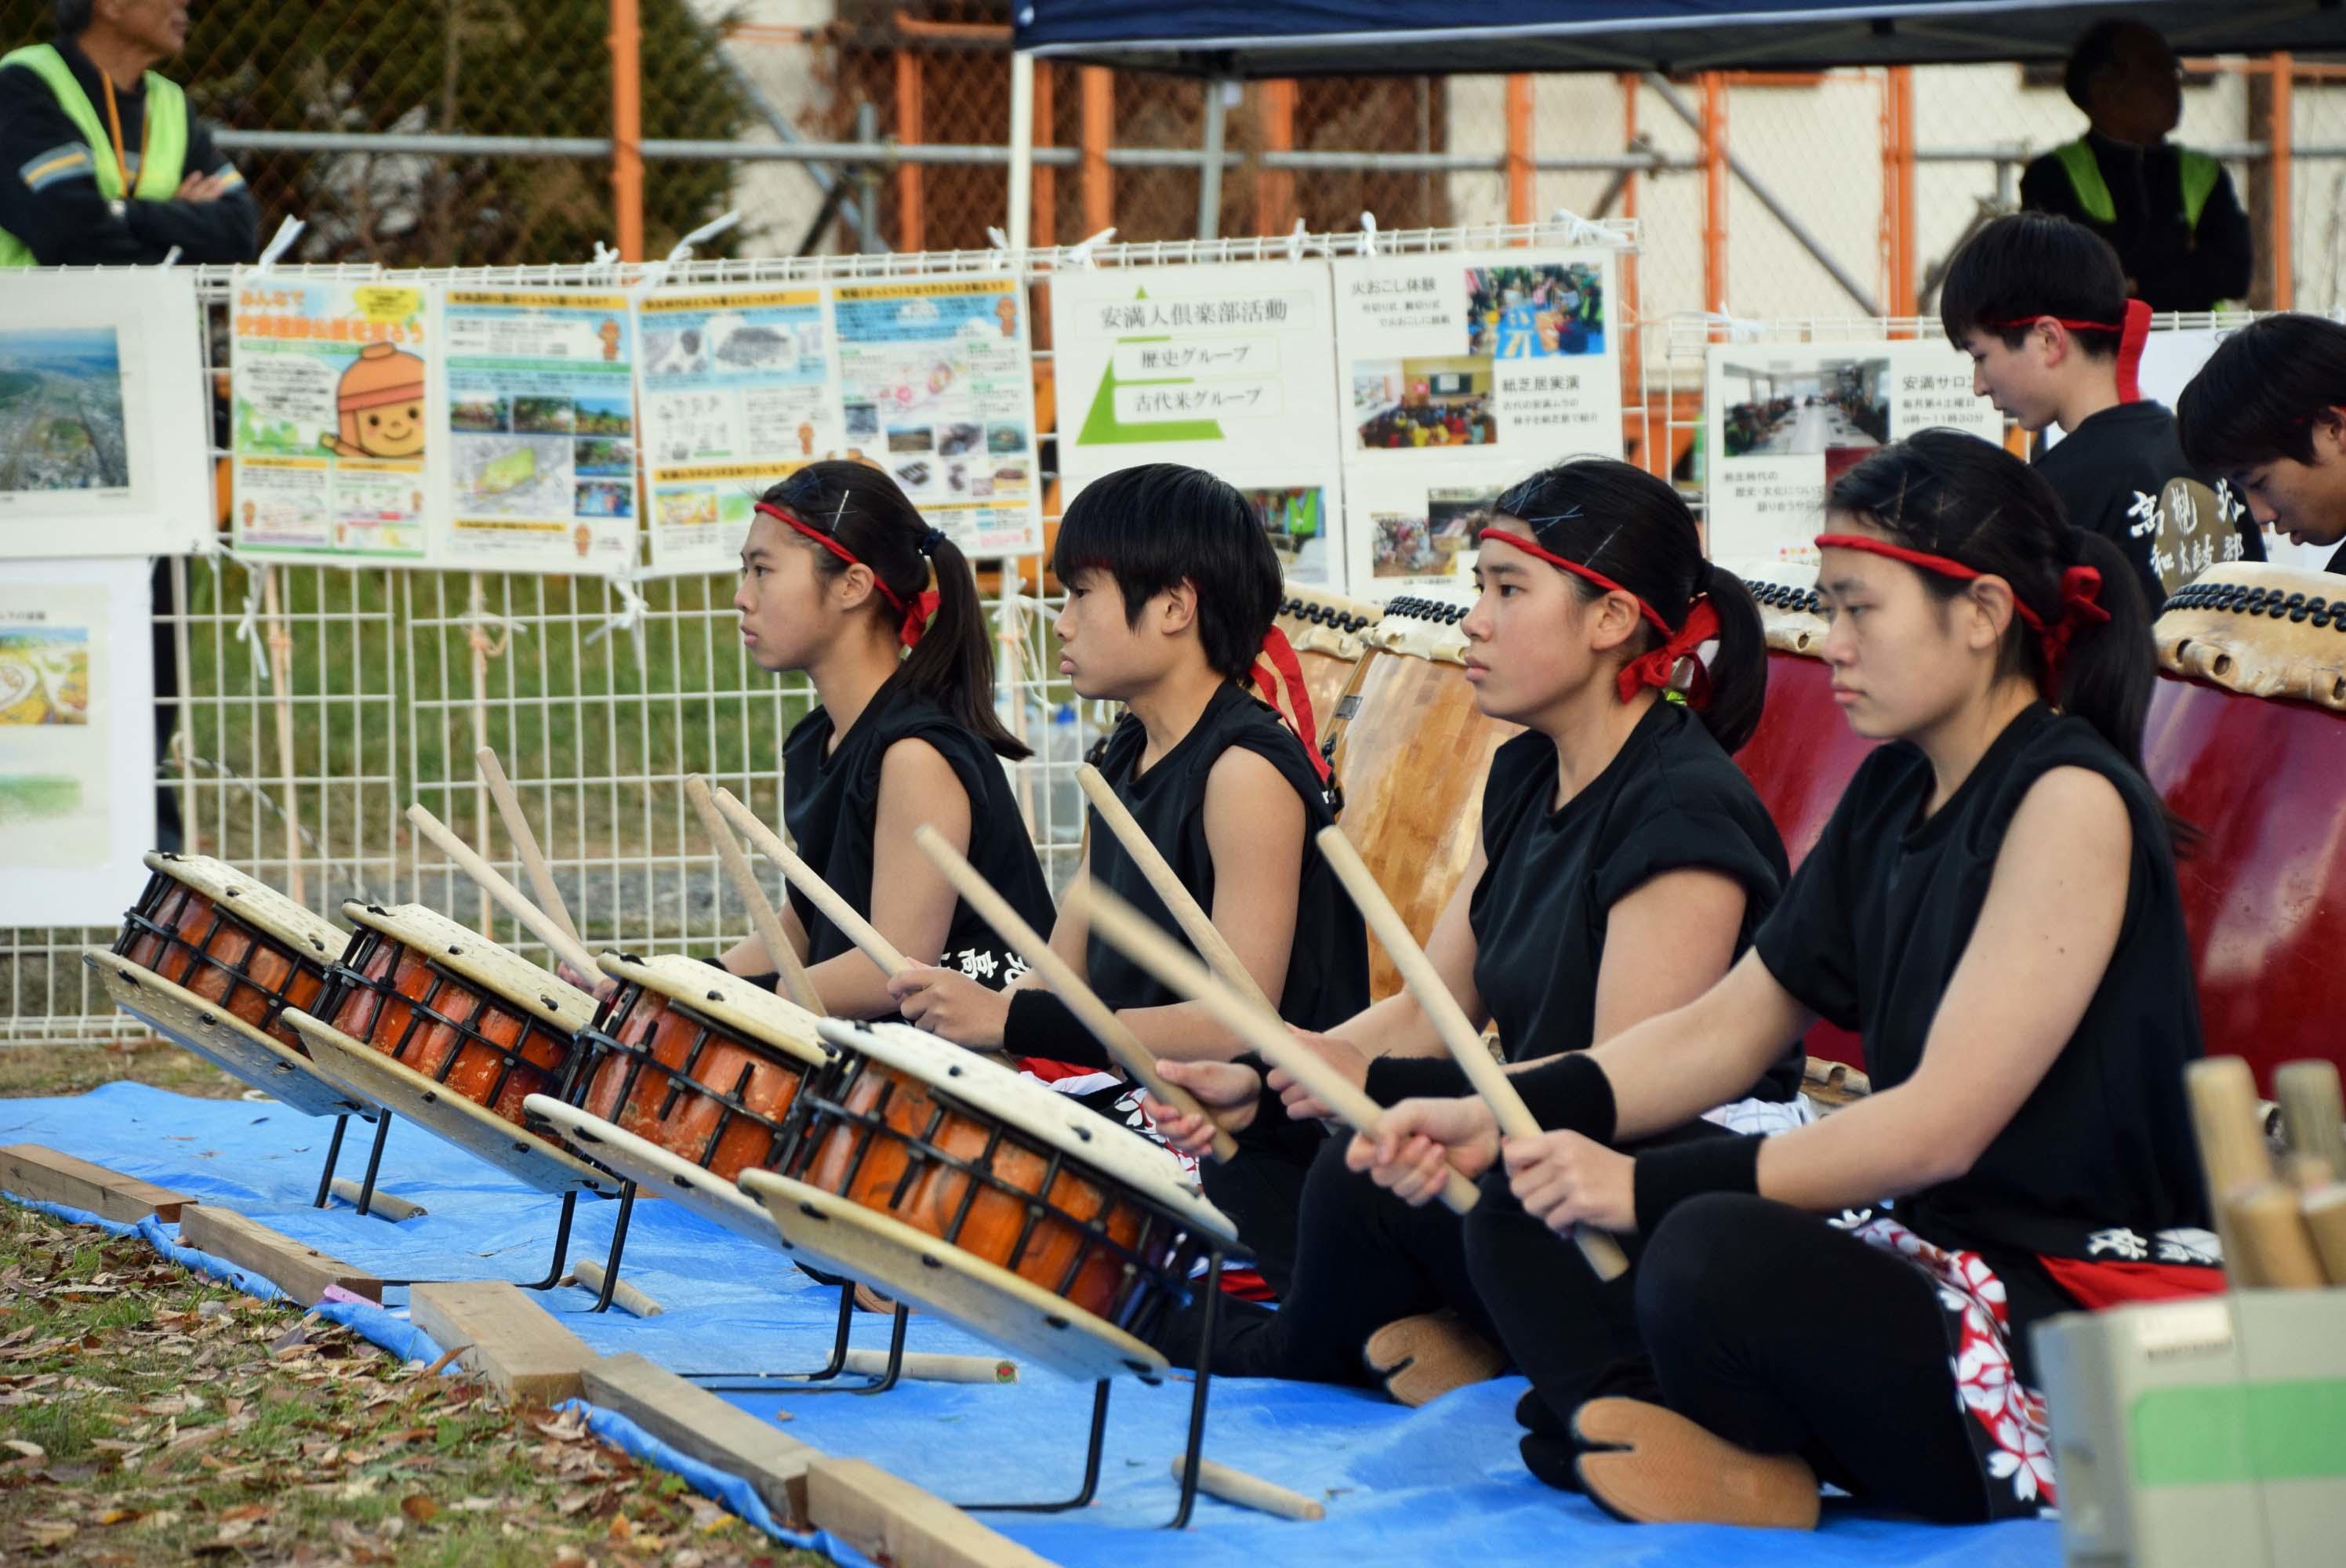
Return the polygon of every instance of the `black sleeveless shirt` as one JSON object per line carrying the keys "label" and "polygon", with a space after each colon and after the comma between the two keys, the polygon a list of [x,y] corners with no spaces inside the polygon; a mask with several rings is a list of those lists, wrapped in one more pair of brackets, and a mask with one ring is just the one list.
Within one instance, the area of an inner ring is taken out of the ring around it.
{"label": "black sleeveless shirt", "polygon": [[1878,1093],[1912,1077],[1949,983],[1974,931],[2006,830],[2031,785],[2054,768],[2081,767],[2108,779],[2123,799],[2132,831],[2131,864],[2118,942],[2077,1029],[2018,1110],[1964,1175],[1896,1201],[1895,1217],[1930,1242],[1981,1251],[2004,1278],[2031,1254],[2091,1260],[2120,1229],[2146,1237],[2208,1222],[2184,1090],[2183,1066],[2202,1054],[2193,965],[2167,828],[2157,793],[2087,723],[2037,704],[2007,725],[1949,800],[1927,819],[1921,815],[1935,786],[1928,759],[1912,744],[1885,745],[1868,757],[1755,944],[1770,974],[1802,1004],[1862,1036],[1866,1068]]}
{"label": "black sleeveless shirt", "polygon": [[[1486,777],[1481,816],[1486,870],[1472,893],[1468,918],[1477,943],[1474,979],[1511,1062],[1589,1048],[1610,907],[1655,877],[1679,870],[1707,870],[1736,881],[1746,895],[1735,951],[1739,958],[1781,895],[1790,873],[1780,837],[1750,783],[1691,711],[1678,703],[1657,701],[1605,769],[1559,809],[1553,809],[1558,764],[1554,740],[1535,731],[1515,737],[1495,751]],[[1784,1102],[1799,1092],[1803,1057],[1797,1041],[1749,1094]]]}
{"label": "black sleeveless shirt", "polygon": [[[831,750],[832,719],[818,707],[793,727],[783,746],[783,815],[799,854],[847,903],[868,917],[871,907],[874,827],[882,760],[897,741],[915,738],[933,747],[947,761],[968,797],[971,826],[967,859],[1036,930],[1047,932],[1055,918],[1054,904],[1000,759],[980,737],[892,677]],[[940,962],[998,991],[1025,969],[982,917],[956,900]],[[852,942],[793,887],[789,899],[809,937],[809,962],[816,963],[852,950]]]}
{"label": "black sleeveless shirt", "polygon": [[[1366,935],[1361,917],[1311,840],[1334,820],[1331,799],[1299,738],[1264,705],[1234,683],[1223,684],[1189,732],[1144,774],[1134,776],[1148,739],[1142,724],[1128,714],[1110,735],[1097,764],[1101,774],[1202,908],[1212,910],[1217,878],[1203,817],[1208,777],[1215,762],[1231,747],[1244,748],[1271,762],[1304,803],[1307,822],[1294,932],[1279,1011],[1289,1023],[1324,1031],[1366,1007],[1369,991]],[[1107,825],[1092,810],[1089,824],[1089,875],[1188,947],[1178,923]],[[1179,1000],[1094,933],[1086,945],[1087,979],[1102,999],[1117,1009],[1169,1004]]]}

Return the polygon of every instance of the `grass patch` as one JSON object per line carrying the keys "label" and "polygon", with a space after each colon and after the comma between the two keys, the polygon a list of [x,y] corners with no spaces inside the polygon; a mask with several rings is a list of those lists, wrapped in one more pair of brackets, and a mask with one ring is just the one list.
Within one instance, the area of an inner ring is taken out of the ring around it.
{"label": "grass patch", "polygon": [[109,1564],[326,1562],[410,1565],[730,1568],[812,1568],[823,1559],[780,1546],[662,1472],[602,1446],[569,1417],[500,1406],[480,1384],[400,1363],[344,1329],[286,1306],[262,1304],[162,1261],[141,1240],[103,1238],[9,1202],[0,1206],[0,1562]]}

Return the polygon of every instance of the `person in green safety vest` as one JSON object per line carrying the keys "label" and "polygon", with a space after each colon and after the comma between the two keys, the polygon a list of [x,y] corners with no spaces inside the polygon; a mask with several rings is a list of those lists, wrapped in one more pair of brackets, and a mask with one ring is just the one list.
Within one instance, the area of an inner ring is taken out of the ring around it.
{"label": "person in green safety vest", "polygon": [[2066,94],[2089,117],[2087,135],[2035,159],[2023,174],[2022,208],[2068,218],[2091,229],[2117,251],[2132,293],[2157,311],[2203,311],[2247,297],[2254,260],[2249,223],[2226,171],[2214,158],[2168,142],[2180,119],[2179,62],[2161,34],[2139,22],[2109,18],[2087,29],[2072,50],[2064,77]]}
{"label": "person in green safety vest", "polygon": [[149,264],[176,249],[186,263],[249,261],[257,256],[259,209],[241,177],[190,115],[182,88],[150,69],[182,48],[188,31],[188,0],[56,0],[54,40],[0,55],[0,266]]}

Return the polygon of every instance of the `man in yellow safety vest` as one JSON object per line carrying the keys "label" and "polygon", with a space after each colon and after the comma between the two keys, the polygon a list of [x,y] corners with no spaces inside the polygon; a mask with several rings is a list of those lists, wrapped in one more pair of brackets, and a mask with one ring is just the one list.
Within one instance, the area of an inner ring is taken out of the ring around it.
{"label": "man in yellow safety vest", "polygon": [[241,177],[191,117],[181,87],[149,68],[179,51],[188,32],[188,0],[56,0],[55,40],[0,56],[0,266],[143,264],[160,261],[174,249],[189,263],[249,261],[257,252],[258,209]]}
{"label": "man in yellow safety vest", "polygon": [[2247,297],[2254,261],[2249,223],[2226,171],[2215,158],[2166,140],[2180,121],[2179,62],[2162,35],[2140,22],[2109,18],[2087,29],[2072,50],[2063,82],[2067,95],[2089,117],[2088,134],[2034,160],[2024,172],[2021,206],[2072,219],[2102,236],[2117,252],[2134,294],[2159,311],[2200,311]]}

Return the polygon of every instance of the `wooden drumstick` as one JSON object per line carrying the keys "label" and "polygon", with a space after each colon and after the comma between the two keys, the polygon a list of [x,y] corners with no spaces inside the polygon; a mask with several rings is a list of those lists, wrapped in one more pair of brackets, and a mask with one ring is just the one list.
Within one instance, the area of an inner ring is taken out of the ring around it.
{"label": "wooden drumstick", "polygon": [[[1285,1518],[1308,1522],[1324,1519],[1327,1511],[1321,1502],[1202,1456],[1198,1462],[1198,1490],[1219,1500]],[[1178,1455],[1171,1461],[1170,1471],[1177,1483],[1184,1477],[1183,1459]]]}
{"label": "wooden drumstick", "polygon": [[2257,1285],[2263,1288],[2320,1288],[2327,1278],[2295,1192],[2277,1182],[2265,1182],[2235,1194],[2225,1204],[2232,1232],[2246,1248]]}
{"label": "wooden drumstick", "polygon": [[1193,947],[1215,973],[1263,1010],[1276,1014],[1277,1008],[1214,926],[1209,914],[1200,907],[1096,769],[1086,763],[1076,770],[1076,779],[1085,795],[1172,915]]}
{"label": "wooden drumstick", "polygon": [[599,973],[596,960],[588,952],[423,807],[417,802],[407,809],[406,817],[413,825],[478,883],[490,896],[551,949],[556,958],[582,975],[592,977]]}
{"label": "wooden drumstick", "polygon": [[484,746],[475,754],[476,766],[496,804],[540,906],[583,948],[584,942],[558,890],[518,799],[505,772],[495,748]]}
{"label": "wooden drumstick", "polygon": [[[1382,1120],[1382,1110],[1312,1051],[1293,1039],[1277,1015],[1254,1004],[1220,981],[1148,919],[1105,888],[1093,887],[1088,895],[1090,921],[1102,938],[1178,995],[1197,1003],[1271,1064],[1283,1070],[1355,1131],[1373,1135]],[[1469,1179],[1453,1168],[1440,1198],[1454,1213],[1464,1214],[1477,1202],[1480,1194]]]}
{"label": "wooden drumstick", "polygon": [[[1017,1363],[1006,1359],[991,1356],[946,1353],[908,1352],[902,1354],[899,1369],[902,1377],[914,1380],[964,1384],[997,1385],[1019,1382]],[[842,1369],[861,1375],[879,1375],[886,1370],[888,1353],[877,1348],[847,1349]]]}
{"label": "wooden drumstick", "polygon": [[2346,1185],[2332,1184],[2305,1194],[2300,1200],[2300,1211],[2331,1285],[2346,1287]]}
{"label": "wooden drumstick", "polygon": [[2262,1135],[2254,1076],[2243,1058],[2221,1055],[2188,1064],[2185,1074],[2193,1125],[2208,1189],[2208,1207],[2223,1245],[2227,1274],[2235,1288],[2258,1284],[2257,1262],[2234,1230],[2229,1200],[2274,1178],[2273,1167]]}
{"label": "wooden drumstick", "polygon": [[[930,825],[923,824],[914,833],[915,843],[954,886],[960,898],[988,922],[1096,1037],[1118,1065],[1154,1097],[1186,1115],[1211,1116],[1189,1092],[1165,1080],[1156,1070],[1156,1058],[1120,1019],[984,878]],[[1231,1134],[1217,1125],[1211,1145],[1215,1158],[1227,1162],[1238,1152]]]}
{"label": "wooden drumstick", "polygon": [[750,914],[754,930],[776,967],[786,997],[803,1009],[821,1017],[826,1012],[774,907],[714,801],[706,779],[694,774],[682,781],[685,797],[699,818],[705,832],[716,849],[724,873]]}
{"label": "wooden drumstick", "polygon": [[711,792],[717,806],[754,847],[780,868],[787,881],[801,892],[886,975],[892,976],[914,966],[773,832],[766,824],[721,786]]}
{"label": "wooden drumstick", "polygon": [[2338,1067],[2329,1061],[2309,1060],[2284,1064],[2274,1074],[2275,1098],[2280,1104],[2290,1145],[2294,1153],[2320,1159],[2327,1164],[2333,1176],[2346,1176],[2346,1105],[2341,1105],[2341,1077]]}
{"label": "wooden drumstick", "polygon": [[[1339,827],[1331,825],[1316,835],[1318,848],[1390,956],[1407,986],[1473,1086],[1491,1110],[1504,1136],[1535,1138],[1544,1131],[1455,1000],[1360,855]],[[1627,1256],[1616,1239],[1589,1227],[1574,1227],[1573,1237],[1583,1256],[1600,1281],[1618,1278],[1627,1268]]]}

